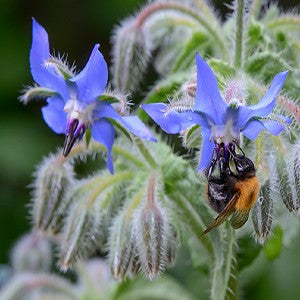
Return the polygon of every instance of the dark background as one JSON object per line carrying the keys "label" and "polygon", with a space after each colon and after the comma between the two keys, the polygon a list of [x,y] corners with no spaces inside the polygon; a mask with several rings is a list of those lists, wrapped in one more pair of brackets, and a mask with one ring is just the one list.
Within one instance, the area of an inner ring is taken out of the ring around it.
{"label": "dark background", "polygon": [[[24,86],[32,83],[29,67],[29,52],[31,41],[31,17],[35,17],[45,28],[49,33],[51,47],[63,53],[68,53],[69,62],[75,61],[79,70],[84,66],[95,43],[100,43],[102,52],[106,60],[110,63],[110,35],[115,25],[131,13],[135,12],[146,1],[130,0],[111,0],[107,1],[93,0],[73,0],[33,1],[0,0],[0,99],[1,103],[0,118],[0,264],[7,263],[9,256],[9,250],[16,239],[30,228],[28,217],[28,205],[30,198],[30,191],[28,187],[32,179],[32,174],[37,163],[41,161],[42,157],[62,145],[63,137],[55,135],[42,120],[40,109],[43,103],[34,102],[25,107],[17,101]],[[258,277],[254,274],[246,288],[248,294],[259,295],[265,299],[274,299],[266,296],[282,297],[297,287],[297,280],[300,276],[299,257],[295,242],[290,249],[285,249],[280,259],[273,263],[267,265]],[[296,1],[278,1],[282,7],[290,7],[300,3]],[[227,11],[222,1],[213,1],[215,6],[222,9],[222,17]],[[287,275],[283,276],[281,270],[284,265],[284,271]],[[292,259],[297,259],[295,264]],[[276,287],[282,285],[280,289]]]}

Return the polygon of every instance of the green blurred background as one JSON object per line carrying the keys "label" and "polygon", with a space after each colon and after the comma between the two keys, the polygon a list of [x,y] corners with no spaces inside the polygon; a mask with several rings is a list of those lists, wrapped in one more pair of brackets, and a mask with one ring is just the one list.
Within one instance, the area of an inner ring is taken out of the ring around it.
{"label": "green blurred background", "polygon": [[[47,154],[62,145],[63,137],[55,135],[42,120],[40,109],[44,102],[34,102],[25,107],[17,101],[23,87],[28,84],[32,83],[29,67],[29,52],[31,40],[31,17],[33,16],[45,27],[49,34],[51,46],[63,53],[68,53],[69,62],[75,61],[79,70],[83,67],[87,60],[94,44],[99,42],[105,58],[110,63],[110,35],[115,25],[131,13],[135,12],[146,1],[136,0],[112,0],[108,1],[94,0],[62,0],[42,1],[0,0],[0,99],[1,103],[0,118],[0,247],[0,264],[8,263],[9,251],[16,239],[30,228],[30,224],[28,216],[28,207],[30,196],[29,186],[36,164]],[[250,299],[300,299],[300,293],[297,286],[300,275],[300,258],[299,253],[300,237],[289,248],[285,249],[278,260],[268,264],[262,256],[251,269],[247,270],[243,276],[244,293],[243,298]],[[280,5],[286,8],[299,4],[299,0],[293,1],[279,1]],[[213,1],[215,6],[222,10],[223,18],[227,11],[222,1]]]}

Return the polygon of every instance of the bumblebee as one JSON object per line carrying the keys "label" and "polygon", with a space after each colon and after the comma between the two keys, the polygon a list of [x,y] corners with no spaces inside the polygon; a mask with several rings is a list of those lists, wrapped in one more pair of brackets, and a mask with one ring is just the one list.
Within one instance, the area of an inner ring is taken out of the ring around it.
{"label": "bumblebee", "polygon": [[[244,155],[236,154],[232,151],[230,151],[230,159],[232,159],[235,167],[235,172],[232,172],[229,165],[229,160],[221,156],[217,159],[213,159],[211,165],[206,174],[208,179],[207,194],[209,204],[219,214],[203,233],[204,235],[221,224],[232,215],[230,222],[233,228],[236,229],[244,225],[248,219],[250,210],[256,201],[259,191],[259,182],[256,176],[256,171],[253,162]],[[219,162],[219,176],[213,176],[212,173],[217,161]]]}

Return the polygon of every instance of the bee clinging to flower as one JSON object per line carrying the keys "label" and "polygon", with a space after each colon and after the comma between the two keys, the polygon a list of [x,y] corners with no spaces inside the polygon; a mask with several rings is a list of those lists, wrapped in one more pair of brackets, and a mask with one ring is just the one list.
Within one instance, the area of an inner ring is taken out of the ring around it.
{"label": "bee clinging to flower", "polygon": [[[231,90],[223,98],[220,93],[217,80],[210,66],[197,54],[196,58],[197,70],[197,79],[196,96],[193,106],[178,110],[169,108],[165,103],[146,104],[141,106],[163,130],[171,134],[176,134],[196,124],[201,126],[202,136],[202,145],[201,158],[198,168],[198,172],[206,170],[208,182],[208,196],[209,202],[213,209],[219,213],[217,219],[207,228],[206,232],[219,225],[233,213],[231,223],[234,228],[239,228],[247,221],[250,210],[256,200],[259,189],[259,184],[255,174],[255,168],[253,162],[244,155],[236,154],[235,149],[239,144],[241,133],[251,140],[256,139],[261,130],[266,130],[273,135],[277,135],[290,124],[291,120],[285,116],[277,115],[273,118],[270,114],[275,106],[276,99],[285,81],[288,71],[281,72],[275,76],[269,89],[258,104],[246,106],[245,95],[240,91]],[[212,176],[215,165],[219,166],[219,176]],[[231,164],[236,168],[233,172]]]}
{"label": "bee clinging to flower", "polygon": [[[244,225],[248,218],[250,210],[255,203],[259,192],[259,182],[256,176],[256,171],[253,162],[243,154],[244,155],[236,154],[233,146],[231,147],[229,160],[227,160],[222,156],[217,159],[217,152],[223,152],[221,148],[225,145],[216,148],[220,151],[215,151],[214,156],[215,157],[207,171],[207,177],[208,181],[207,192],[208,200],[210,205],[215,211],[219,213],[217,217],[208,227],[203,233],[204,234],[223,223],[228,217],[232,215],[232,217],[230,221],[233,228],[237,229]],[[219,176],[213,176],[212,173],[217,161],[219,164]],[[231,170],[230,165],[231,159],[234,166],[234,171]]]}

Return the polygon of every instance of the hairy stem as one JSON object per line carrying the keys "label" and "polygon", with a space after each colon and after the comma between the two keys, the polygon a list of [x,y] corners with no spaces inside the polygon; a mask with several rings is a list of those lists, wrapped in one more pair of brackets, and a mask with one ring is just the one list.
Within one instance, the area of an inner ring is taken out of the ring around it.
{"label": "hairy stem", "polygon": [[156,163],[154,159],[147,148],[146,147],[141,139],[136,139],[136,144],[139,149],[140,152],[144,157],[151,167],[155,168],[156,167]]}
{"label": "hairy stem", "polygon": [[300,17],[295,15],[287,15],[275,19],[269,22],[267,25],[270,29],[274,29],[278,28],[283,29],[281,28],[286,27],[289,29],[297,31],[300,31]]}
{"label": "hairy stem", "polygon": [[157,2],[151,3],[142,10],[138,16],[136,20],[136,24],[137,28],[141,28],[146,20],[154,14],[154,13],[165,10],[173,10],[178,11],[189,16],[194,19],[206,29],[211,35],[214,39],[216,43],[220,46],[221,50],[220,52],[223,54],[224,58],[228,58],[228,53],[227,48],[223,39],[220,35],[211,25],[206,18],[196,12],[196,11],[176,2],[164,2],[160,1],[162,2]]}
{"label": "hairy stem", "polygon": [[226,246],[224,250],[224,262],[222,268],[214,268],[212,276],[211,298],[218,300],[223,300],[229,297],[232,299],[238,299],[236,291],[237,281],[236,274],[233,274],[232,271],[233,266],[237,263],[234,255],[235,235],[234,231],[228,221],[225,227],[227,227],[226,242]]}
{"label": "hairy stem", "polygon": [[237,0],[236,23],[236,29],[235,48],[235,58],[234,63],[237,68],[241,68],[242,67],[243,53],[243,37],[244,23],[243,25],[244,17],[244,7],[245,5],[244,0]]}
{"label": "hairy stem", "polygon": [[100,182],[99,181],[99,185],[95,188],[91,194],[88,199],[88,204],[91,206],[97,198],[99,194],[105,190],[105,189],[114,184],[125,180],[131,179],[134,175],[134,173],[126,171],[124,171],[111,176],[107,177],[107,179]]}
{"label": "hairy stem", "polygon": [[253,0],[250,11],[250,17],[252,17],[256,19],[258,18],[263,2],[262,0]]}

